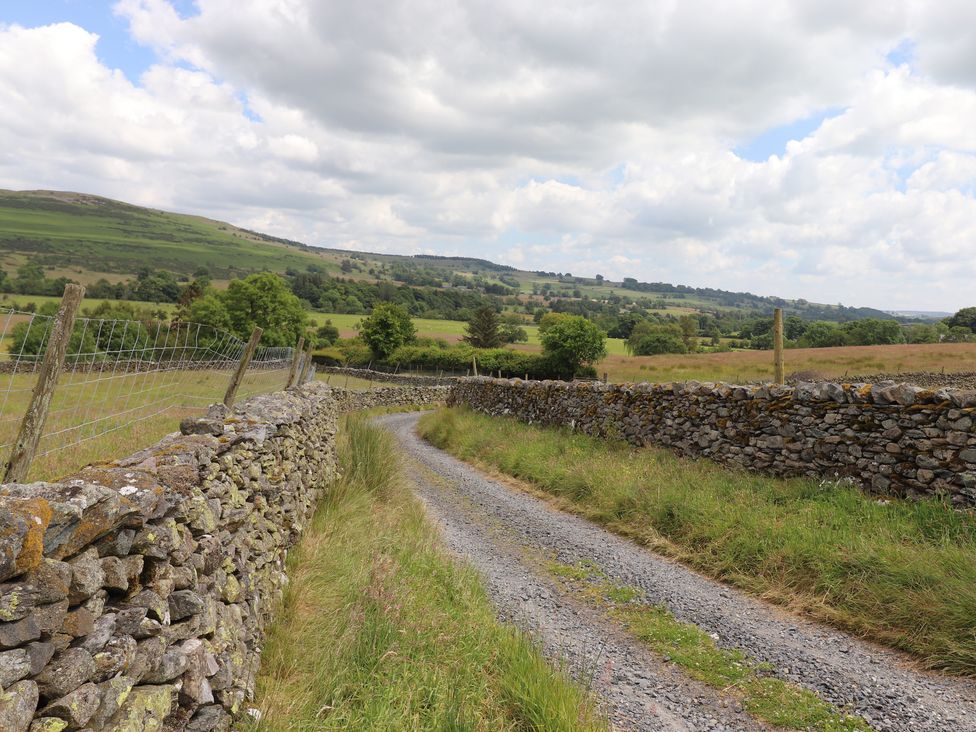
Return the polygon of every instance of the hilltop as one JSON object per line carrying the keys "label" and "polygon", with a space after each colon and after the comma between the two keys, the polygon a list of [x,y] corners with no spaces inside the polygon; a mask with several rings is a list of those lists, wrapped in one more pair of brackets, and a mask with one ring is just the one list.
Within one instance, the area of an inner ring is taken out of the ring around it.
{"label": "hilltop", "polygon": [[[767,314],[777,305],[806,319],[847,320],[869,317],[891,319],[897,316],[872,308],[852,308],[666,283],[645,283],[629,278],[619,282],[558,272],[526,271],[476,258],[427,255],[393,255],[320,248],[246,229],[222,221],[142,207],[94,195],[55,191],[0,191],[0,266],[9,273],[28,261],[42,265],[50,278],[65,277],[87,284],[103,279],[114,283],[131,277],[148,265],[188,278],[204,270],[217,284],[261,270],[288,273],[312,271],[364,282],[392,281],[413,286],[471,288],[495,295],[516,296],[524,300],[580,299],[603,300],[615,295],[663,312],[679,315],[697,312]],[[925,316],[912,314],[901,319],[919,319]]]}

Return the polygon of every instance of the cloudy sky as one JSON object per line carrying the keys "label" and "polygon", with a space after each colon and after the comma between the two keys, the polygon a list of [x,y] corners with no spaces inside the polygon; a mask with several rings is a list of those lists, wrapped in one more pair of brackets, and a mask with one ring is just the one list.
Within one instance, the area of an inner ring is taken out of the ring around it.
{"label": "cloudy sky", "polygon": [[950,310],[976,302],[976,5],[972,0],[794,0],[644,0],[362,0],[4,0],[0,5],[0,187],[69,189],[209,216],[316,245],[389,252],[475,255],[526,268],[687,284],[877,307]]}

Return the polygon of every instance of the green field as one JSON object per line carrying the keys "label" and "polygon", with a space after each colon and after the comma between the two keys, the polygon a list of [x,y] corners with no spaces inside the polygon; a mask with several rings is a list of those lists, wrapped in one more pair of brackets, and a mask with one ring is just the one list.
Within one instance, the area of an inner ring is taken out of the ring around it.
{"label": "green field", "polygon": [[[50,480],[62,477],[89,464],[123,457],[147,446],[178,428],[180,419],[200,413],[210,405],[221,401],[231,378],[231,369],[111,373],[64,373],[58,382],[35,460],[29,475],[30,480]],[[0,462],[6,460],[26,409],[36,380],[33,374],[0,374],[0,391],[5,395],[0,401]],[[238,399],[284,388],[288,369],[267,371],[250,369],[239,387]]]}
{"label": "green field", "polygon": [[[412,320],[417,332],[417,336],[442,339],[451,342],[459,342],[466,332],[466,322],[460,321],[414,318]],[[366,316],[360,315],[325,313],[311,313],[310,317],[316,325],[324,324],[328,319],[340,330],[341,337],[353,337],[357,334],[356,325]],[[541,351],[541,342],[539,338],[538,326],[534,324],[523,324],[528,336],[528,342],[514,345],[518,350]],[[625,340],[608,338],[606,344],[608,355],[626,355]]]}
{"label": "green field", "polygon": [[182,274],[191,274],[199,267],[207,267],[214,277],[222,278],[260,270],[283,272],[288,268],[304,269],[313,264],[332,271],[337,270],[336,262],[320,253],[310,252],[210,219],[138,207],[107,199],[75,194],[35,194],[0,191],[0,251],[5,269],[12,269],[28,258],[81,281],[91,281],[101,273],[132,274],[147,264]]}

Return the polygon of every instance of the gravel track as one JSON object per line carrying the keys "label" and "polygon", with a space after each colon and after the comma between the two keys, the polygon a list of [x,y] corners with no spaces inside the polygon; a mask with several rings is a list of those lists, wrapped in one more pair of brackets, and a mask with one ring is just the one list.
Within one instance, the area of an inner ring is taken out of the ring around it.
{"label": "gravel track", "polygon": [[376,421],[392,431],[408,457],[407,471],[415,489],[442,530],[449,548],[468,559],[481,572],[500,615],[533,632],[551,657],[562,658],[577,675],[591,680],[595,691],[605,700],[611,719],[620,730],[750,730],[767,728],[744,714],[735,701],[685,676],[679,669],[644,650],[595,611],[570,597],[544,569],[540,558],[573,564],[585,559],[595,562],[613,581],[642,589],[650,602],[664,605],[680,620],[694,623],[717,638],[723,648],[738,648],[755,659],[773,664],[779,677],[816,691],[821,697],[857,713],[880,732],[976,732],[976,683],[916,670],[904,655],[857,639],[842,632],[786,613],[650,552],[583,519],[559,511],[540,500],[505,485],[421,440],[415,433],[417,413],[383,415]]}

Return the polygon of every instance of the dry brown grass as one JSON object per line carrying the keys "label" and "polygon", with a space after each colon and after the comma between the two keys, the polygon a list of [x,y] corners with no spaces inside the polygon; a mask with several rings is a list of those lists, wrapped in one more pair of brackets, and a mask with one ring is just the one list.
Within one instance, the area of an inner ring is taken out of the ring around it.
{"label": "dry brown grass", "polygon": [[[869,346],[809,349],[790,349],[785,352],[786,373],[801,371],[814,371],[826,377],[842,378],[846,375],[924,371],[976,371],[976,343],[960,344],[936,344]],[[773,378],[773,355],[771,351],[737,351],[733,352],[638,357],[611,355],[596,366],[600,374],[607,372],[612,382],[660,382],[689,380],[740,382]]]}

